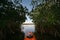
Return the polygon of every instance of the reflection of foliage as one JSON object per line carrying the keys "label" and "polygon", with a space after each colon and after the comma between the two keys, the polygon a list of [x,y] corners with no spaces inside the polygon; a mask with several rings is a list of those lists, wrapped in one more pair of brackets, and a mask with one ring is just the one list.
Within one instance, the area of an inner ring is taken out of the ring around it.
{"label": "reflection of foliage", "polygon": [[22,38],[20,37],[22,37],[20,29],[20,24],[21,26],[22,22],[24,22],[26,18],[25,17],[26,11],[25,13],[26,9],[27,8],[23,8],[23,7],[20,3],[20,6],[18,7],[14,5],[13,4],[12,2],[8,2],[8,0],[0,0],[0,40],[22,40]]}
{"label": "reflection of foliage", "polygon": [[[37,32],[36,31],[37,34],[36,35],[38,40],[58,40],[60,38],[59,34],[60,36],[60,30],[59,32],[60,28],[59,25],[60,27],[60,17],[59,19],[60,15],[60,11],[59,13],[60,7],[60,3],[58,6],[57,2],[54,2],[54,3],[50,0],[51,1],[47,1],[47,3],[41,4],[36,7],[31,13],[31,17],[33,18],[33,22],[36,24],[36,28]],[[59,3],[59,0],[58,1]],[[40,36],[39,37],[39,35],[40,35]]]}

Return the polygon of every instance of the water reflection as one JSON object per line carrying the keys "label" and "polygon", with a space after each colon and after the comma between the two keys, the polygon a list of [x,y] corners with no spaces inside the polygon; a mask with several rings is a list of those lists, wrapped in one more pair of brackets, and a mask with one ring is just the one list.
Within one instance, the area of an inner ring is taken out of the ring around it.
{"label": "water reflection", "polygon": [[35,32],[35,26],[33,25],[22,25],[21,29],[25,34],[25,35],[29,32]]}

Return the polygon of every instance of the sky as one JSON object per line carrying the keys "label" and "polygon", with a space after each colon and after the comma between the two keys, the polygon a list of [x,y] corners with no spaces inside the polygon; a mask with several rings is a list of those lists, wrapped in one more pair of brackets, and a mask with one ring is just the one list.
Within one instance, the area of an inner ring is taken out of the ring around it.
{"label": "sky", "polygon": [[[32,8],[31,1],[33,0],[22,0],[22,3],[21,3],[25,8],[26,6],[29,12],[33,9]],[[33,21],[29,18],[30,17],[26,15],[27,20],[24,22],[31,23]],[[15,5],[14,1],[19,1],[17,0],[12,0],[12,1]]]}
{"label": "sky", "polygon": [[[26,36],[27,32],[31,31],[32,32],[36,31],[35,30],[35,29],[34,25],[22,25],[24,26],[21,26],[25,28],[23,29]],[[29,12],[32,10],[32,5],[30,5],[32,0],[22,0],[22,5],[27,7]],[[24,23],[33,23],[32,20],[33,19],[30,19],[28,15],[26,15],[27,21],[26,19]]]}
{"label": "sky", "polygon": [[[22,0],[22,5],[27,7],[27,8],[29,12],[33,9],[32,8],[31,1],[33,0]],[[32,21],[32,19],[28,18],[30,17],[26,15],[27,20],[24,22],[29,23],[33,22]]]}
{"label": "sky", "polygon": [[[31,1],[33,0],[22,0],[22,3],[21,4],[25,7],[27,7],[30,12],[32,8]],[[15,5],[14,1],[18,1],[19,0],[12,0],[12,1]],[[19,1],[19,2],[20,2],[21,1]]]}
{"label": "sky", "polygon": [[30,12],[32,9],[31,1],[33,0],[22,0],[22,5],[27,7]]}

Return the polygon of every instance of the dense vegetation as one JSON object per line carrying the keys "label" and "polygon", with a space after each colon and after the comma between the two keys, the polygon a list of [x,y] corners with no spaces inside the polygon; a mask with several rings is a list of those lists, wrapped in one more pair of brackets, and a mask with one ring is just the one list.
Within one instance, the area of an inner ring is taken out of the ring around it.
{"label": "dense vegetation", "polygon": [[[25,21],[26,18],[25,15],[27,12],[26,7],[24,8],[20,3],[19,6],[15,6],[17,5],[15,4],[10,0],[0,0],[0,40],[22,40],[22,34],[20,28],[21,24]],[[19,2],[15,0],[16,4],[17,3]]]}
{"label": "dense vegetation", "polygon": [[[33,8],[30,15],[31,15],[31,19],[32,17],[34,24],[35,22],[36,30],[36,34],[35,32],[37,39],[38,40],[60,40],[60,0],[32,0],[32,3],[31,1]],[[21,0],[19,1],[20,0],[16,0],[13,2],[10,0],[0,0],[0,40],[23,40],[23,38],[24,34],[21,32],[20,27],[21,25],[25,20],[26,19],[25,14],[28,13],[27,8],[22,6],[21,2],[20,4]],[[15,2],[15,3],[14,4],[14,2]]]}
{"label": "dense vegetation", "polygon": [[[33,20],[34,23],[35,23],[36,26],[36,37],[37,37],[37,40],[60,40],[60,0],[42,0],[42,2],[40,3],[40,0],[38,0],[32,3],[38,2],[37,4],[33,4],[33,7],[35,5],[34,9],[32,10],[30,15],[31,15],[31,17]],[[40,3],[39,5],[38,3]],[[38,5],[37,4],[38,4]]]}

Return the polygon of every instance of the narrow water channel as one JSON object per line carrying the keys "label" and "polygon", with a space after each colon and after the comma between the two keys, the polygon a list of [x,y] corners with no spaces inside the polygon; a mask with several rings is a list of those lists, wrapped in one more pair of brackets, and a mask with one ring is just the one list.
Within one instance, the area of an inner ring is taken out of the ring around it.
{"label": "narrow water channel", "polygon": [[21,29],[25,34],[25,35],[29,32],[35,32],[35,26],[33,22],[32,23],[32,19],[30,19],[30,18],[27,14],[26,17],[27,18],[25,22],[21,25]]}

